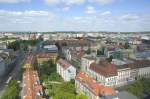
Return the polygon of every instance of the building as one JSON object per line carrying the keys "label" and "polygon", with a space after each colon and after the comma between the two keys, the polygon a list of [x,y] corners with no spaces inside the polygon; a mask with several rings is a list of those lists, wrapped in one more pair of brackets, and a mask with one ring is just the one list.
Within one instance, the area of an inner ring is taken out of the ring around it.
{"label": "building", "polygon": [[22,95],[22,99],[44,99],[43,96],[43,88],[41,84],[40,83],[40,82],[37,71],[35,71],[31,69],[26,69],[24,73],[23,74],[23,84]]}
{"label": "building", "polygon": [[57,55],[59,54],[55,53],[41,53],[37,54],[36,58],[37,56],[37,63],[40,64],[41,64],[46,61],[51,60],[55,63],[56,61]]}
{"label": "building", "polygon": [[81,70],[85,72],[88,72],[89,70],[89,66],[90,68],[91,63],[95,62],[95,58],[91,56],[84,56],[83,58],[82,56],[81,63]]}
{"label": "building", "polygon": [[100,82],[106,86],[116,86],[118,77],[117,76],[117,69],[115,65],[107,62],[108,61],[103,60],[105,61],[100,61],[97,63],[92,63],[90,66],[89,70],[89,74],[93,77],[99,82]]}
{"label": "building", "polygon": [[58,51],[58,49],[56,45],[44,45],[42,50],[45,52],[52,53],[57,53]]}
{"label": "building", "polygon": [[139,79],[137,78],[147,77],[145,78],[150,77],[150,60],[134,60],[134,62],[132,63],[126,64],[122,66],[126,67],[124,66],[131,68],[131,72],[130,77],[131,78],[134,80]]}
{"label": "building", "polygon": [[5,64],[5,63],[2,57],[0,57],[0,76],[1,78],[4,74],[6,69]]}
{"label": "building", "polygon": [[131,79],[130,78],[131,70],[132,69],[126,66],[121,66],[126,64],[129,63],[133,62],[128,60],[127,62],[127,60],[125,61],[116,59],[112,59],[112,62],[111,63],[116,65],[117,69],[117,72],[118,78],[116,86],[118,86],[116,87],[126,85],[131,81],[133,80]]}
{"label": "building", "polygon": [[76,68],[69,63],[65,60],[61,59],[60,58],[57,62],[57,73],[61,75],[61,76],[64,80],[65,81],[70,81],[70,80],[75,78],[76,74]]}
{"label": "building", "polygon": [[84,50],[81,49],[77,51],[78,50],[73,49],[69,49],[71,48],[67,49],[63,51],[66,59],[72,63],[77,69],[80,69],[81,67],[81,61],[82,57],[86,54]]}
{"label": "building", "polygon": [[33,68],[34,66],[35,61],[35,57],[33,55],[29,55],[26,59],[25,63],[23,67],[23,68],[27,69],[25,68]]}
{"label": "building", "polygon": [[5,42],[0,42],[0,49],[7,49],[7,43]]}
{"label": "building", "polygon": [[21,94],[21,98],[24,99],[44,99],[43,96],[44,96],[43,87],[40,82],[39,75],[38,77],[38,72],[35,70],[34,69],[35,57],[33,55],[29,55],[26,60],[24,66],[25,72],[24,70],[23,77],[22,90]]}
{"label": "building", "polygon": [[77,93],[84,93],[87,97],[88,95],[88,99],[102,99],[102,97],[106,96],[110,96],[114,97],[114,99],[116,98],[116,94],[115,90],[111,87],[105,86],[102,84],[98,82],[93,78],[89,76],[89,75],[82,71],[80,71],[77,75],[75,79],[75,85]]}

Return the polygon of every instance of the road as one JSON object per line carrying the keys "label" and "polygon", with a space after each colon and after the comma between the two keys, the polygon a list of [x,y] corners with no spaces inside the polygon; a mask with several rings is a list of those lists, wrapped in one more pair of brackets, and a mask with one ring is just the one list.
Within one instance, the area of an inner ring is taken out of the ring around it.
{"label": "road", "polygon": [[21,68],[21,64],[23,63],[26,56],[25,54],[21,53],[21,54],[16,57],[18,57],[17,60],[16,64],[9,74],[4,77],[3,80],[0,81],[0,97],[3,92],[6,86],[5,82],[7,81],[10,76],[12,76],[13,79],[18,80],[19,80],[18,75],[19,77],[19,72]]}

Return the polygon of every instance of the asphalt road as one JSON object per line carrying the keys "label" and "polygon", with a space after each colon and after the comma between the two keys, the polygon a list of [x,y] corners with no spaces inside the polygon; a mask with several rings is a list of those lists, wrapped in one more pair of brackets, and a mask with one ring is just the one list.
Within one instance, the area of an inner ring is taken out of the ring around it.
{"label": "asphalt road", "polygon": [[6,82],[11,75],[13,79],[18,80],[19,80],[18,76],[19,74],[20,68],[21,70],[21,65],[24,61],[26,55],[22,53],[19,55],[18,55],[16,64],[9,74],[4,77],[0,82],[0,96],[4,90],[6,86]]}

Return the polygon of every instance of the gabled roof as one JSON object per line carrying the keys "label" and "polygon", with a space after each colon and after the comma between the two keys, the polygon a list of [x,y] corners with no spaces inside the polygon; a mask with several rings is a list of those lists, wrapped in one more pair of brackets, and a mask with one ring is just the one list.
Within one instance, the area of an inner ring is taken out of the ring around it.
{"label": "gabled roof", "polygon": [[71,65],[70,63],[63,59],[59,59],[57,63],[61,64],[59,65],[61,66],[65,69],[69,68]]}
{"label": "gabled roof", "polygon": [[111,87],[105,86],[100,83],[99,83],[93,78],[89,76],[89,75],[82,71],[79,71],[79,72],[76,77],[75,79],[79,81],[82,85],[89,89],[92,93],[98,96],[102,95],[100,96],[107,95],[115,95],[116,94],[114,89]]}
{"label": "gabled roof", "polygon": [[94,63],[93,62],[90,66],[90,69],[95,72],[106,77],[112,76],[116,76],[117,74],[117,69],[115,65],[108,62],[104,60],[105,61],[100,61],[98,64]]}
{"label": "gabled roof", "polygon": [[149,67],[150,65],[150,60],[134,60],[134,62],[132,63],[126,64],[121,66],[132,68],[130,69],[140,68]]}

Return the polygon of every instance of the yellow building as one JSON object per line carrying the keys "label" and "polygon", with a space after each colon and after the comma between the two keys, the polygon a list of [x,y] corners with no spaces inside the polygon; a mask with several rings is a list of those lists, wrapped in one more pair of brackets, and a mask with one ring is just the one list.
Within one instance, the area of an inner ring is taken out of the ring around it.
{"label": "yellow building", "polygon": [[56,59],[58,55],[57,53],[41,53],[37,54],[37,63],[40,64],[41,64],[46,61],[51,60],[55,63],[56,63]]}
{"label": "yellow building", "polygon": [[24,69],[28,69],[33,68],[35,60],[35,57],[33,55],[29,55],[27,58],[23,67]]}

